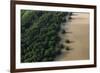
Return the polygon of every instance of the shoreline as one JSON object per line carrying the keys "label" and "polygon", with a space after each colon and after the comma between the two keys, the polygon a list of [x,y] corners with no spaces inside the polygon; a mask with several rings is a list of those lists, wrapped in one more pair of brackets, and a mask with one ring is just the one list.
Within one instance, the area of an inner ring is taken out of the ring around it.
{"label": "shoreline", "polygon": [[[69,34],[67,33],[62,36],[61,37],[63,42],[62,42],[65,46],[69,46],[71,49],[72,47],[72,49],[68,51],[64,50],[63,50],[62,54],[58,57],[57,56],[56,61],[60,61],[73,60],[84,60],[89,59],[89,14],[87,13],[75,13],[70,17],[73,19],[69,19],[72,21],[68,21],[70,22],[66,23],[64,29],[65,27],[65,31],[69,32],[73,32]],[[68,44],[64,43],[65,39],[68,39],[75,42]]]}

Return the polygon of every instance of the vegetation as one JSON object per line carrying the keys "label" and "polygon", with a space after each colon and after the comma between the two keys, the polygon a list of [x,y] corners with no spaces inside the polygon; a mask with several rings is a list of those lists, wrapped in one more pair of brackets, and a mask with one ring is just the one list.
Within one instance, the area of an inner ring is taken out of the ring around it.
{"label": "vegetation", "polygon": [[70,49],[71,51],[71,48],[67,46],[65,49],[69,51]]}
{"label": "vegetation", "polygon": [[66,32],[63,28],[62,33],[63,34],[67,33]]}
{"label": "vegetation", "polygon": [[70,13],[66,12],[56,12],[50,11],[52,12],[48,11],[39,11],[25,10],[21,10],[21,62],[37,62],[48,61],[52,61],[56,58],[55,57],[61,53],[61,50],[63,46],[62,44],[59,49],[59,45],[60,37],[58,35],[59,30],[60,32],[61,27],[60,27],[62,23],[66,22],[66,16]]}
{"label": "vegetation", "polygon": [[71,41],[69,40],[64,41],[67,43],[71,43]]}

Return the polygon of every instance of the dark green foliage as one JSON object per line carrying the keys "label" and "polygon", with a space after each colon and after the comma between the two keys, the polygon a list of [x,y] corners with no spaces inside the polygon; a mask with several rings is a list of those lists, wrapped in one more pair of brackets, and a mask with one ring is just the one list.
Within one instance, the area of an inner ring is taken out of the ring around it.
{"label": "dark green foliage", "polygon": [[62,34],[65,34],[67,32],[64,30],[62,30]]}
{"label": "dark green foliage", "polygon": [[70,49],[71,51],[71,48],[67,46],[65,49],[69,51]]}
{"label": "dark green foliage", "polygon": [[60,43],[59,48],[63,49],[65,47],[63,46],[65,45],[61,44]]}
{"label": "dark green foliage", "polygon": [[60,27],[62,23],[66,22],[66,17],[68,14],[68,12],[55,12],[43,11],[39,11],[25,10],[21,10],[21,62],[34,62],[49,61],[53,61],[57,55],[61,53],[61,48],[58,47],[58,44],[60,40],[60,36],[59,38],[58,33],[60,31],[61,27]]}
{"label": "dark green foliage", "polygon": [[69,40],[64,41],[67,43],[71,43],[71,41]]}

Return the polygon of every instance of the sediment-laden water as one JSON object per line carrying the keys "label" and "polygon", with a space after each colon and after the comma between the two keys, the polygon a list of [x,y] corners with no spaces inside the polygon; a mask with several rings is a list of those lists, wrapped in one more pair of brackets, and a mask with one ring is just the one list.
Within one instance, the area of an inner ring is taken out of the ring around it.
{"label": "sediment-laden water", "polygon": [[[89,14],[87,13],[72,13],[74,14],[70,17],[72,18],[69,22],[65,23],[65,25],[61,27],[64,29],[66,29],[64,30],[71,33],[65,33],[64,35],[60,35],[61,39],[62,39],[60,43],[64,44],[64,45],[69,47],[72,48],[68,51],[64,49],[62,50],[62,54],[56,58],[57,61],[61,61],[72,60],[82,60],[89,59]],[[68,39],[73,42],[70,43],[66,43],[65,40]]]}

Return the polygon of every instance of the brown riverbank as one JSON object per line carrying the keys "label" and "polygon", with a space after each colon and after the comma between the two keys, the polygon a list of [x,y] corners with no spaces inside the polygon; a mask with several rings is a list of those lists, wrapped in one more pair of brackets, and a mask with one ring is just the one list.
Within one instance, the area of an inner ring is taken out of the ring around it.
{"label": "brown riverbank", "polygon": [[[75,13],[70,17],[72,18],[70,22],[66,23],[64,27],[66,31],[71,32],[70,34],[66,33],[65,35],[61,36],[63,42],[61,42],[65,45],[70,47],[71,48],[73,49],[69,51],[63,51],[63,52],[60,56],[55,59],[58,61],[62,60],[60,61],[72,60],[78,60],[89,59],[89,14],[87,13]],[[73,43],[68,44],[63,41],[67,39],[68,39],[74,42],[71,42]]]}

